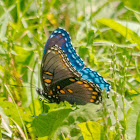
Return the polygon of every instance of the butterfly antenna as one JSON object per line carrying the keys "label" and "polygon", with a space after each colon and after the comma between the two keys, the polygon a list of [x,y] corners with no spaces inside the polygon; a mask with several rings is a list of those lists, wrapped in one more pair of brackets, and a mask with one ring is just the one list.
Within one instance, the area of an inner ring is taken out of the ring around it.
{"label": "butterfly antenna", "polygon": [[[19,85],[10,85],[12,86],[23,87],[36,88],[36,89],[39,88],[35,85],[29,82],[25,82],[31,85],[33,86],[29,86]],[[15,77],[17,78],[23,81],[24,80],[20,77]]]}
{"label": "butterfly antenna", "polygon": [[31,86],[32,84],[32,87],[23,85],[15,85],[13,84],[9,86],[21,87],[25,87],[34,88],[39,88],[33,84],[29,83],[28,81],[27,84],[28,82]]}
{"label": "butterfly antenna", "polygon": [[[44,90],[29,82],[26,83],[29,83],[31,85],[35,88],[36,88],[36,91],[39,95],[44,96],[44,95],[48,96],[48,94],[44,92]],[[16,77],[22,80],[23,81],[21,77]]]}

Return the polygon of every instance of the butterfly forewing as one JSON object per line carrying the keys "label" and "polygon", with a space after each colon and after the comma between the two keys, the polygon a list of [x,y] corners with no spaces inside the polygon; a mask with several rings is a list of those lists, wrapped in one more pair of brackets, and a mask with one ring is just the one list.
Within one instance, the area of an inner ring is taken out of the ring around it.
{"label": "butterfly forewing", "polygon": [[57,46],[54,46],[52,47],[47,51],[43,57],[41,68],[41,79],[43,87],[45,90],[45,92],[50,92],[50,89],[51,85],[55,84],[56,83],[61,80],[65,79],[69,77],[81,77],[81,76],[72,66],[68,61],[68,60],[63,51]]}

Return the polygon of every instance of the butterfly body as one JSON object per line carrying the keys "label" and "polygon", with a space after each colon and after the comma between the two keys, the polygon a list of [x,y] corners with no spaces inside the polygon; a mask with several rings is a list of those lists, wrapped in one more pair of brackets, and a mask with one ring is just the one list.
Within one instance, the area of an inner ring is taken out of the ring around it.
{"label": "butterfly body", "polygon": [[93,102],[97,104],[97,103],[101,102],[101,89],[106,88],[107,92],[109,89],[109,84],[96,72],[88,68],[86,68],[82,60],[77,54],[72,45],[71,42],[69,35],[64,29],[60,28],[58,28],[52,33],[47,42],[45,46],[41,67],[41,80],[44,91],[42,94],[46,99],[49,95],[49,98],[57,102],[63,101],[67,101],[73,104],[73,103],[80,104],[85,104],[89,102]]}

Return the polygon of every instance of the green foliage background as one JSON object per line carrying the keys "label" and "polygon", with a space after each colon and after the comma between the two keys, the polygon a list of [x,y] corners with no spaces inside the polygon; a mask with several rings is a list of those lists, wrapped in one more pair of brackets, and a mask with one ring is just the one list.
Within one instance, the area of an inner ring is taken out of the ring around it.
{"label": "green foliage background", "polygon": [[[54,140],[58,139],[63,140],[115,140],[123,139],[136,140],[140,140],[140,53],[140,2],[137,0],[99,0],[34,0],[1,0],[0,3],[0,139],[38,139],[42,140],[50,139]],[[106,94],[103,90],[103,103],[99,105],[89,104],[83,106],[77,105],[71,105],[67,102],[58,104],[54,103],[42,103],[39,98],[35,90],[37,87],[41,88],[40,79],[40,67],[44,45],[46,42],[51,32],[58,27],[62,27],[67,30],[72,38],[73,45],[80,57],[84,60],[85,64],[101,74],[111,85],[110,99],[106,99]]]}

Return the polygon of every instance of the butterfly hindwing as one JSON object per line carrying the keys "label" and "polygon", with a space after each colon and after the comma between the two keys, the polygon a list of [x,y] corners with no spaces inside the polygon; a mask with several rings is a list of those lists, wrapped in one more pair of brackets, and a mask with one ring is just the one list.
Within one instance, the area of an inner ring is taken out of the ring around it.
{"label": "butterfly hindwing", "polygon": [[[56,89],[57,92],[60,100],[63,101],[67,100],[69,103],[74,104],[74,103],[79,104],[83,104],[90,103],[88,102],[99,104],[97,103],[101,102],[101,91],[98,87],[98,86],[85,80],[72,78],[67,78],[69,79],[65,79],[65,81],[60,81],[62,82],[58,84],[55,86],[60,87]],[[66,86],[61,85],[64,83],[68,83],[66,82],[69,81],[72,80],[72,82],[67,84],[64,85]]]}
{"label": "butterfly hindwing", "polygon": [[110,90],[110,84],[106,82],[102,76],[95,71],[92,70],[86,67],[81,71],[80,72],[81,76],[82,74],[82,78],[88,81],[90,81],[96,84],[103,90],[105,87],[107,92]]}

